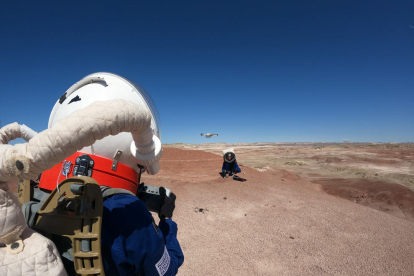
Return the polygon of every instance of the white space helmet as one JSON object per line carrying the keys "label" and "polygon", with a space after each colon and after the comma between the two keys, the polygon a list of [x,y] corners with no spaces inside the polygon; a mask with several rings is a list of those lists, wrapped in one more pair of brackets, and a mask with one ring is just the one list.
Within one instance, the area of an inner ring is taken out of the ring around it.
{"label": "white space helmet", "polygon": [[[154,135],[161,139],[160,122],[157,108],[148,94],[143,88],[134,82],[128,79],[115,74],[102,72],[92,74],[85,77],[67,90],[56,103],[52,111],[49,119],[48,128],[51,128],[55,123],[76,111],[84,108],[97,101],[101,101],[121,99],[129,101],[149,109],[152,113],[151,126]],[[109,136],[101,140],[97,141],[91,146],[84,148],[79,151],[87,154],[98,155],[112,160],[118,150],[122,151],[121,157],[120,155],[118,162],[138,171],[137,163],[137,159],[132,156],[130,147],[133,139],[130,133],[125,132],[114,136]]]}
{"label": "white space helmet", "polygon": [[[225,162],[230,163],[234,162],[236,159],[236,155],[235,157],[234,149],[232,148],[228,148],[230,149],[226,149],[222,151],[223,153],[223,158]],[[229,161],[228,157],[230,154],[231,158]]]}

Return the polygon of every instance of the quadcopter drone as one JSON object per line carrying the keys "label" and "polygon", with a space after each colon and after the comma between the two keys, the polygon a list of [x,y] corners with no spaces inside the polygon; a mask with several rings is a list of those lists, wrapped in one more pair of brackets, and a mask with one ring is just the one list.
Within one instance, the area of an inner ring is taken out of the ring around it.
{"label": "quadcopter drone", "polygon": [[205,136],[207,138],[211,138],[213,136],[218,136],[218,134],[206,133],[207,134],[201,133],[201,136]]}

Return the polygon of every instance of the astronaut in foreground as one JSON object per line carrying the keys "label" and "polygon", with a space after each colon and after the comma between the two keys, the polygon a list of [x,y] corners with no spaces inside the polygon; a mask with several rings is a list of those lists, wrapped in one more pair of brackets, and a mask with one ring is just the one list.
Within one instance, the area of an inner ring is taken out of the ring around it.
{"label": "astronaut in foreground", "polygon": [[[101,240],[103,264],[106,275],[123,276],[136,274],[143,275],[176,275],[179,267],[183,264],[184,256],[177,238],[177,225],[172,219],[176,198],[174,194],[166,196],[164,189],[159,189],[164,202],[159,212],[160,224],[156,226],[151,214],[144,203],[137,196],[136,177],[139,170],[135,156],[131,156],[131,133],[124,132],[114,136],[109,136],[80,151],[75,155],[88,154],[95,161],[92,176],[101,186],[124,189],[126,193],[118,193],[104,198],[104,208],[102,220]],[[106,97],[110,99],[116,98],[128,100],[143,105],[141,98],[143,96],[152,113],[150,136],[160,136],[158,127],[156,107],[143,89],[134,83],[119,76],[105,73],[94,74],[101,77],[107,81],[107,87],[93,83],[79,88],[61,103],[56,103],[55,107],[56,111],[50,118],[50,125],[69,114],[73,110],[85,107]],[[102,166],[108,159],[113,164],[114,155],[121,150],[116,172],[111,166]],[[130,88],[124,86],[133,84],[135,92],[131,97]],[[42,187],[42,182],[46,174],[43,174],[38,187]],[[159,168],[157,161],[155,170],[154,174],[158,172]],[[99,95],[91,97],[91,90]],[[82,100],[73,102],[77,98]],[[111,84],[117,82],[117,86]],[[151,171],[151,165],[147,170]],[[107,177],[108,173],[112,178]],[[109,90],[112,86],[114,90]],[[60,164],[56,165],[59,169]],[[52,179],[56,178],[55,174]]]}
{"label": "astronaut in foreground", "polygon": [[237,162],[236,157],[233,150],[226,150],[225,149],[223,157],[224,160],[222,168],[222,173],[223,177],[227,178],[228,177],[241,172],[241,170]]}
{"label": "astronaut in foreground", "polygon": [[[185,258],[177,239],[177,225],[172,219],[176,197],[172,192],[168,197],[164,188],[159,188],[162,201],[158,215],[161,221],[157,227],[145,203],[137,197],[141,170],[138,164],[143,165],[149,174],[156,174],[159,170],[158,160],[162,157],[162,150],[156,108],[149,96],[140,86],[125,78],[111,73],[96,73],[86,77],[71,87],[56,103],[49,119],[48,129],[38,134],[27,146],[28,150],[37,153],[33,156],[28,154],[20,156],[21,160],[29,159],[26,167],[27,175],[38,168],[29,165],[38,163],[50,168],[42,172],[37,191],[43,198],[56,188],[58,183],[67,177],[88,176],[97,181],[101,187],[103,199],[103,208],[101,232],[101,254],[104,271],[107,276],[145,275],[150,276],[156,275],[163,276],[176,275]],[[62,248],[60,243],[55,242],[69,276],[76,275],[73,261],[74,257],[69,248]]]}

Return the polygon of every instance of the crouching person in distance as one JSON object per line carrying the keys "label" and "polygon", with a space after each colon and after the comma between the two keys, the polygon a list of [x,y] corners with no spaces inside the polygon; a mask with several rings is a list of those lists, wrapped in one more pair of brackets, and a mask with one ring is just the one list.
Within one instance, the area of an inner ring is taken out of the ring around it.
{"label": "crouching person in distance", "polygon": [[223,177],[228,178],[226,177],[231,176],[234,174],[240,173],[241,171],[240,167],[239,167],[234,153],[232,152],[228,152],[223,155],[224,160],[222,168],[222,173]]}

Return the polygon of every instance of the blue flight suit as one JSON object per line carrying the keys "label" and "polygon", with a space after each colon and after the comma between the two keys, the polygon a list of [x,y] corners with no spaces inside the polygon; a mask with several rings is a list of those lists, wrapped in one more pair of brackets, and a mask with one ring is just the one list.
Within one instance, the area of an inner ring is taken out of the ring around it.
{"label": "blue flight suit", "polygon": [[232,172],[237,173],[241,172],[241,170],[238,165],[237,162],[237,160],[236,159],[233,163],[223,162],[222,171],[223,173]]}
{"label": "blue flight suit", "polygon": [[183,264],[184,256],[177,238],[177,224],[170,219],[161,220],[158,228],[153,220],[151,213],[147,209],[146,205],[135,196],[127,194],[116,194],[105,199],[104,204],[101,235],[102,253],[105,275],[116,276],[138,275],[155,276],[167,276],[176,275],[179,267]]}

